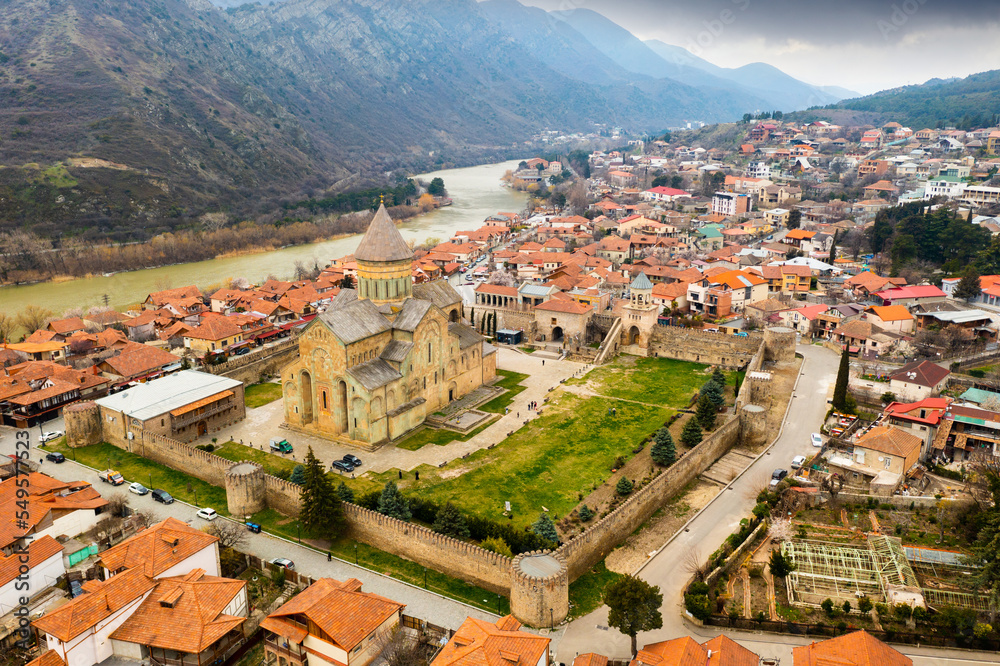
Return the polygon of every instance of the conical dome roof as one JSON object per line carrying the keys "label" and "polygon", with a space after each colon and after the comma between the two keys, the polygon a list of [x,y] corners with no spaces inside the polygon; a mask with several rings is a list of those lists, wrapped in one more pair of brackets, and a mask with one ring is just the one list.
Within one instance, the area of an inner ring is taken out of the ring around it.
{"label": "conical dome roof", "polygon": [[402,237],[383,204],[376,213],[368,229],[354,254],[356,260],[371,262],[392,262],[412,259],[413,253]]}
{"label": "conical dome roof", "polygon": [[636,290],[652,290],[653,285],[644,272],[640,272],[638,276],[633,281],[630,286],[631,289]]}

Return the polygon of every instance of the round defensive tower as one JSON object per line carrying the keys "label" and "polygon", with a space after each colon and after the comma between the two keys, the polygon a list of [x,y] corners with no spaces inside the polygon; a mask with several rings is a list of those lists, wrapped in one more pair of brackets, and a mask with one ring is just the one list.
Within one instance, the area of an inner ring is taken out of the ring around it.
{"label": "round defensive tower", "polygon": [[103,440],[102,425],[99,408],[93,401],[84,401],[67,406],[64,410],[64,421],[66,433],[66,441],[69,446],[74,448],[98,444]]}
{"label": "round defensive tower", "polygon": [[794,360],[796,343],[796,334],[794,329],[782,326],[767,328],[764,333],[765,360],[780,363],[790,362]]}
{"label": "round defensive tower", "polygon": [[766,415],[766,409],[758,405],[749,404],[743,406],[739,413],[739,441],[741,446],[749,448],[755,448],[764,444],[767,438]]}
{"label": "round defensive tower", "polygon": [[248,516],[266,509],[265,483],[263,467],[258,463],[247,461],[242,461],[231,466],[225,474],[225,486],[229,513],[235,517]]}
{"label": "round defensive tower", "polygon": [[569,585],[568,568],[564,558],[555,552],[547,551],[533,551],[520,554],[513,560],[510,602],[511,612],[519,620],[527,625],[538,628],[558,626],[567,616],[569,611],[568,589]]}

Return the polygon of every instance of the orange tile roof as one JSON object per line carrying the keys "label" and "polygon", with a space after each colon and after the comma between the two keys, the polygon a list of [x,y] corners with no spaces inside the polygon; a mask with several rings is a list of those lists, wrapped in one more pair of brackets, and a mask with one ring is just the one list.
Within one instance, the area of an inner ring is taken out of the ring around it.
{"label": "orange tile roof", "polygon": [[55,650],[49,650],[30,662],[25,666],[66,666],[64,661]]}
{"label": "orange tile roof", "polygon": [[22,555],[14,554],[6,556],[0,551],[0,589],[12,581],[19,575],[19,569],[22,564],[26,564],[30,569],[40,565],[53,556],[62,552],[63,546],[50,536],[45,535],[32,541],[27,548],[27,561],[21,561]]}
{"label": "orange tile roof", "polygon": [[142,568],[149,577],[155,577],[189,557],[218,541],[217,537],[202,532],[174,518],[170,517],[154,525],[105,551],[101,555],[101,563],[108,569],[113,572],[123,569]]}
{"label": "orange tile roof", "polygon": [[85,329],[85,325],[83,321],[80,317],[72,317],[70,318],[50,321],[46,327],[57,334],[64,335]]}
{"label": "orange tile roof", "polygon": [[720,636],[700,644],[689,636],[644,646],[632,661],[631,666],[704,666],[758,666],[759,656],[725,636]]}
{"label": "orange tile roof", "polygon": [[134,344],[123,348],[119,355],[107,358],[102,363],[106,364],[115,375],[127,378],[137,377],[180,361],[180,359],[169,352],[150,345]]}
{"label": "orange tile roof", "polygon": [[67,512],[78,509],[91,511],[107,506],[108,502],[88,483],[83,481],[65,482],[59,481],[41,473],[35,472],[27,476],[29,492],[28,501],[28,530],[15,524],[15,504],[18,500],[16,483],[18,478],[12,477],[0,483],[0,548],[6,548],[26,534],[29,533],[53,511]]}
{"label": "orange tile roof", "polygon": [[[375,594],[361,591],[362,583],[354,578],[341,582],[327,577],[318,580],[268,616],[264,622],[274,619],[291,619],[299,615],[306,617],[328,635],[339,646],[349,652],[393,615],[402,610],[406,605]],[[261,625],[280,634],[275,624],[266,625]]]}
{"label": "orange tile roof", "polygon": [[206,318],[198,327],[188,333],[185,337],[213,341],[217,341],[238,335],[241,331],[235,322],[224,316]]}
{"label": "orange tile roof", "polygon": [[922,440],[904,430],[891,426],[879,426],[872,429],[866,434],[855,442],[855,447],[860,447],[906,458],[918,452],[921,447]]}
{"label": "orange tile roof", "polygon": [[804,646],[792,648],[794,666],[912,666],[912,660],[869,634],[863,629],[849,634]]}
{"label": "orange tile roof", "polygon": [[703,646],[709,650],[711,656],[707,662],[708,666],[757,666],[759,662],[759,656],[724,635],[720,635],[703,643]]}
{"label": "orange tile roof", "polygon": [[606,666],[608,662],[608,658],[606,656],[594,653],[585,653],[577,656],[573,661],[572,666]]}
{"label": "orange tile roof", "polygon": [[889,306],[873,306],[870,310],[883,321],[908,321],[913,319],[912,315],[905,306],[899,305],[891,305]]}
{"label": "orange tile roof", "polygon": [[561,300],[553,299],[536,306],[535,309],[545,311],[560,312],[568,314],[585,314],[593,310],[592,306],[583,304],[576,301],[568,300]]}
{"label": "orange tile roof", "polygon": [[432,662],[430,666],[449,666],[453,665],[474,666],[535,666],[547,652],[550,639],[520,630],[520,623],[509,614],[494,624],[469,616]]}
{"label": "orange tile roof", "polygon": [[246,581],[207,576],[203,569],[194,569],[186,575],[161,579],[153,591],[127,620],[109,635],[113,640],[174,650],[190,654],[200,653],[244,622],[245,618],[224,614],[224,610],[247,585]]}
{"label": "orange tile roof", "polygon": [[791,239],[804,240],[813,238],[817,232],[807,231],[800,228],[798,229],[794,229],[788,232],[785,237],[787,239]]}
{"label": "orange tile roof", "polygon": [[69,641],[147,593],[155,587],[155,582],[145,575],[140,567],[122,573],[105,581],[88,581],[87,592],[33,622],[34,626],[40,631],[53,636],[64,642]]}

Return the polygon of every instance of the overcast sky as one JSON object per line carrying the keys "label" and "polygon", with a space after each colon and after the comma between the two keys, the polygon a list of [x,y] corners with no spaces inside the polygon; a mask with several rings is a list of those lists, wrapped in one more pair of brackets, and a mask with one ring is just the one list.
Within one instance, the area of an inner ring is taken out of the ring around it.
{"label": "overcast sky", "polygon": [[839,85],[865,94],[901,85],[921,83],[932,77],[951,77],[1000,68],[1000,4],[995,0],[766,0],[520,0],[547,10],[585,8],[599,12],[643,39],[657,39],[686,48],[716,65],[733,68],[755,61],[767,62],[802,80],[818,85]]}

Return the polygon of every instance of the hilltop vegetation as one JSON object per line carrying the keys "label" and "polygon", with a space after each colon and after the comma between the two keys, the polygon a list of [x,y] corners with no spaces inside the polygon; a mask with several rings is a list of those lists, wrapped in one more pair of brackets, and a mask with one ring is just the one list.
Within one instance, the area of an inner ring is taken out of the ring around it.
{"label": "hilltop vegetation", "polygon": [[846,100],[835,104],[792,114],[791,118],[803,122],[821,119],[844,123],[846,113],[851,111],[863,114],[874,124],[893,120],[914,129],[953,126],[963,130],[993,126],[1000,122],[1000,70],[991,70],[961,79],[948,81],[933,79],[923,84],[883,91],[869,96]]}

